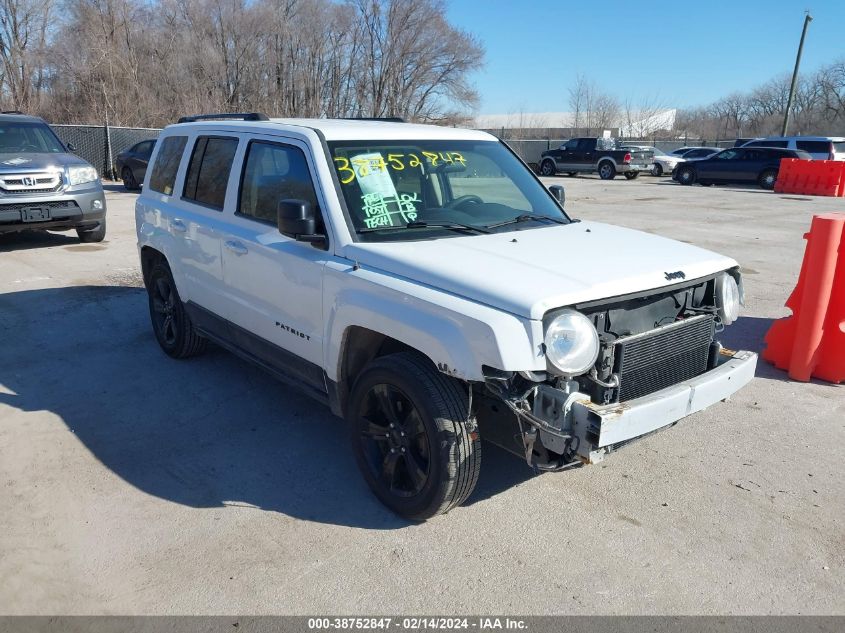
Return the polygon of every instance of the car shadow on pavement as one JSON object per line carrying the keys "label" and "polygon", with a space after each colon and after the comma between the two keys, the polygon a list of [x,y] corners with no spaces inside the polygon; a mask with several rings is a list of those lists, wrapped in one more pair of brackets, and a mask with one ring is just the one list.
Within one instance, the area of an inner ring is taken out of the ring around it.
{"label": "car shadow on pavement", "polygon": [[[305,520],[373,529],[396,529],[411,525],[384,508],[371,493],[357,469],[342,422],[321,405],[231,354],[212,346],[203,357],[176,362],[159,349],[150,329],[145,290],[137,287],[81,286],[0,294],[0,332],[4,341],[0,371],[0,404],[26,412],[47,411],[56,415],[105,467],[142,492],[190,507],[252,506]],[[531,476],[531,472],[521,461],[485,444],[485,468],[472,502],[487,498]]]}
{"label": "car shadow on pavement", "polygon": [[[763,359],[762,354],[766,346],[764,337],[772,325],[777,319],[757,317],[741,317],[719,335],[722,344],[729,349],[743,349],[757,352],[759,356],[755,377],[799,384],[801,384],[789,377],[787,371],[779,369],[769,362]],[[813,378],[808,382],[817,385],[836,388],[840,385]]]}
{"label": "car shadow on pavement", "polygon": [[752,351],[758,353],[759,357],[756,370],[756,377],[781,381],[790,381],[787,373],[776,368],[770,363],[762,359],[762,353],[765,346],[765,336],[775,319],[769,318],[744,316],[740,318],[718,335],[719,340],[728,349]]}
{"label": "car shadow on pavement", "polygon": [[81,244],[75,232],[71,231],[62,233],[54,233],[42,230],[29,231],[0,234],[0,252],[7,252],[49,247],[50,246],[63,246],[73,244]]}

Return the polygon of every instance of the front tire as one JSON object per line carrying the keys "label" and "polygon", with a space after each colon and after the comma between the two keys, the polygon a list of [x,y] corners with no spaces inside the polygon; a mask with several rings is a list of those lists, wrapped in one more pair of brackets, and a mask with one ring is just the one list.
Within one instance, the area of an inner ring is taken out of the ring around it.
{"label": "front tire", "polygon": [[197,333],[178,294],[170,269],[166,262],[160,261],[153,265],[146,283],[149,301],[149,309],[154,333],[159,344],[164,352],[173,358],[182,359],[201,354],[207,348],[207,340]]}
{"label": "front tire", "polygon": [[125,189],[129,191],[135,191],[139,189],[139,186],[137,182],[132,171],[129,167],[124,167],[122,171],[121,176]]}
{"label": "front tire", "polygon": [[541,164],[541,175],[548,177],[556,175],[556,168],[555,164],[553,160],[544,160]]}
{"label": "front tire", "polygon": [[351,393],[347,415],[355,457],[363,476],[374,493],[390,510],[407,519],[421,521],[446,512],[464,502],[474,489],[480,472],[481,448],[474,417],[468,414],[468,396],[460,382],[439,372],[428,359],[413,352],[403,352],[378,358],[369,364],[357,379]]}
{"label": "front tire", "polygon": [[657,163],[656,162],[653,166],[651,171],[652,175],[658,177],[663,175],[663,169],[661,165]]}
{"label": "front tire", "polygon": [[625,178],[628,180],[632,180],[636,179],[639,175],[639,172],[625,172]]}
{"label": "front tire", "polygon": [[683,167],[678,169],[677,179],[680,184],[685,185],[693,185],[696,179],[695,173],[693,169],[689,167]]}
{"label": "front tire", "polygon": [[84,243],[94,243],[101,242],[104,240],[106,233],[106,220],[104,217],[98,225],[98,226],[92,229],[77,229],[77,234],[80,241]]}
{"label": "front tire", "polygon": [[602,180],[610,180],[614,179],[617,173],[615,167],[611,162],[605,161],[600,164],[598,170],[599,175]]}
{"label": "front tire", "polygon": [[773,190],[777,179],[778,171],[770,169],[762,172],[758,178],[758,182],[761,188],[765,190]]}

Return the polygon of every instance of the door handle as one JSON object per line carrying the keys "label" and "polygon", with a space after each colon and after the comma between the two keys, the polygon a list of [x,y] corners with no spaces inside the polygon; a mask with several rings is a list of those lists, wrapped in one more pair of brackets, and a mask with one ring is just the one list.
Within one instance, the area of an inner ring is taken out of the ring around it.
{"label": "door handle", "polygon": [[187,228],[183,221],[179,219],[173,219],[171,222],[171,226],[173,230],[183,233],[187,231]]}
{"label": "door handle", "polygon": [[239,241],[230,240],[225,242],[226,248],[232,252],[237,255],[244,255],[248,253],[247,247]]}

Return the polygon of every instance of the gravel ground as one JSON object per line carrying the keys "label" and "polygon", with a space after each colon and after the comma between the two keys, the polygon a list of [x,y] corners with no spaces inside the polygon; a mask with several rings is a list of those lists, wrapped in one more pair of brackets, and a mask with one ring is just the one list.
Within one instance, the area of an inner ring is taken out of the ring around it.
{"label": "gravel ground", "polygon": [[[486,444],[480,486],[466,505],[421,526],[400,521],[373,498],[356,470],[341,424],[329,411],[221,350],[184,363],[166,358],[153,340],[139,275],[132,214],[135,196],[112,186],[108,197],[110,234],[103,245],[81,245],[71,233],[0,237],[0,521],[0,614],[312,614],[316,613],[723,614],[845,614],[845,468],[845,387],[816,382],[800,385],[761,361],[755,381],[729,400],[613,455],[600,465],[535,477],[520,460]],[[845,200],[779,195],[754,189],[681,187],[664,178],[643,177],[633,182],[564,177],[545,180],[567,186],[568,208],[575,216],[630,226],[718,250],[739,259],[746,272],[747,311],[724,337],[730,347],[759,350],[771,321],[788,313],[783,304],[796,282],[811,214],[845,209]]]}

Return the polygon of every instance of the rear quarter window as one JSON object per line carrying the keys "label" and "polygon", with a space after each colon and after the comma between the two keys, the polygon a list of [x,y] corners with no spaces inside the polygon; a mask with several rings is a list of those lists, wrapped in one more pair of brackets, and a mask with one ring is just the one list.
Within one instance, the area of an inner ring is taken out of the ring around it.
{"label": "rear quarter window", "polygon": [[745,145],[744,147],[767,147],[784,148],[788,148],[788,140],[762,140],[756,142]]}
{"label": "rear quarter window", "polygon": [[797,149],[812,153],[828,154],[831,150],[831,141],[797,141],[796,144]]}
{"label": "rear quarter window", "polygon": [[150,178],[150,189],[166,195],[172,195],[178,169],[183,152],[187,142],[187,136],[171,136],[164,139],[160,150],[155,161]]}

